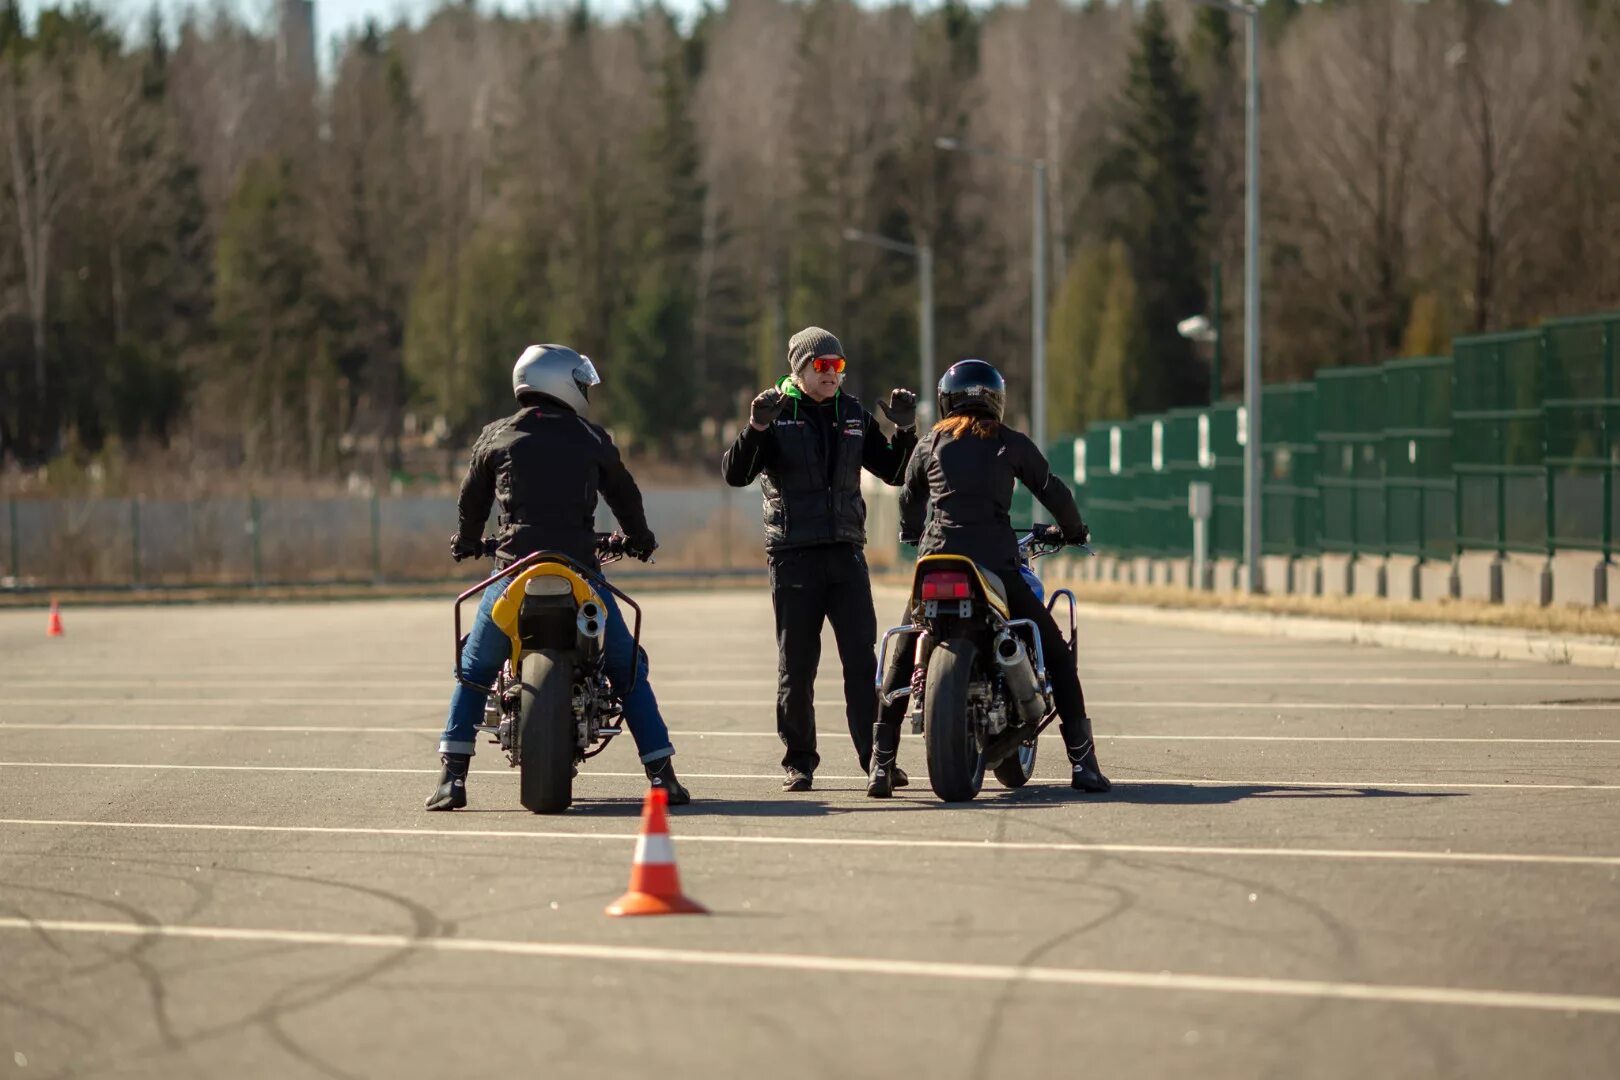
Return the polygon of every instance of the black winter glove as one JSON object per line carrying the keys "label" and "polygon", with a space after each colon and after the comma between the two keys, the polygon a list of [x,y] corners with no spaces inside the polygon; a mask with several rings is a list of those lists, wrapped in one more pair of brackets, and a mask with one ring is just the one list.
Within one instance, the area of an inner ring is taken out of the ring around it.
{"label": "black winter glove", "polygon": [[452,536],[451,543],[451,553],[454,560],[458,563],[467,559],[482,557],[485,553],[485,546],[483,540],[479,539],[470,541],[466,540],[458,533]]}
{"label": "black winter glove", "polygon": [[645,562],[650,561],[651,557],[659,546],[653,533],[649,532],[638,536],[625,538],[623,548],[625,554],[629,557]]}
{"label": "black winter glove", "polygon": [[784,410],[787,404],[787,397],[779,390],[772,388],[761,392],[751,403],[750,422],[758,428],[768,428]]}
{"label": "black winter glove", "polygon": [[1090,538],[1090,532],[1089,527],[1082,521],[1078,534],[1064,538],[1067,543],[1074,546],[1082,546],[1088,543]]}
{"label": "black winter glove", "polygon": [[884,414],[898,429],[905,430],[915,427],[917,416],[917,395],[912,391],[898,388],[891,390],[887,402],[879,401],[879,408]]}

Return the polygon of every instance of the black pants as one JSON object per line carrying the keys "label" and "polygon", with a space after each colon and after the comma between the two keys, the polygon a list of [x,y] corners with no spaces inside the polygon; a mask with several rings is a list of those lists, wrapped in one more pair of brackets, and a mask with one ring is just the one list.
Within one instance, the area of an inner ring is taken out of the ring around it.
{"label": "black pants", "polygon": [[[998,573],[1006,589],[1011,618],[1032,620],[1038,629],[1063,739],[1066,747],[1084,749],[1090,744],[1092,733],[1077,669],[1077,657],[1066,642],[1054,618],[1017,571]],[[885,670],[883,689],[888,692],[906,685],[911,675],[915,642],[897,637],[892,640]],[[909,706],[909,699],[902,698],[882,710],[882,729],[878,732],[879,749],[885,755],[898,745],[900,724]]]}
{"label": "black pants", "polygon": [[782,764],[812,774],[818,766],[814,705],[814,682],[820,658],[823,622],[831,621],[843,670],[846,718],[863,773],[868,768],[877,713],[875,640],[877,628],[867,565],[862,550],[851,544],[835,544],[773,553],[768,560],[779,652],[779,685],[777,699],[777,729],[785,748]]}

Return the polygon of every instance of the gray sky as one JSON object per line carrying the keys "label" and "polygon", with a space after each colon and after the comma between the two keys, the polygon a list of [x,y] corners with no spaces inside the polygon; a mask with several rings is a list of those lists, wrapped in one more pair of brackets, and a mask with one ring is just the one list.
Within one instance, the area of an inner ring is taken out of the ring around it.
{"label": "gray sky", "polygon": [[[373,18],[386,27],[402,16],[414,24],[419,24],[427,14],[442,4],[440,0],[314,0],[317,33],[322,43],[320,59],[323,67],[329,62],[331,42],[357,30],[367,18]],[[127,29],[140,26],[154,0],[92,0],[95,6],[110,15],[115,24]],[[273,25],[274,0],[225,0],[226,5],[237,9],[261,26]],[[487,10],[499,8],[512,11],[564,6],[563,0],[479,0],[478,7]],[[609,16],[633,7],[633,0],[592,0],[591,7],[602,15]],[[211,7],[216,0],[199,0],[189,4],[180,0],[157,0],[158,6],[170,15],[189,6],[204,9]],[[698,9],[699,0],[666,0],[667,6],[679,13]],[[42,6],[53,6],[37,0],[23,0],[22,7],[30,20]],[[55,0],[56,6],[66,6],[71,0]]]}

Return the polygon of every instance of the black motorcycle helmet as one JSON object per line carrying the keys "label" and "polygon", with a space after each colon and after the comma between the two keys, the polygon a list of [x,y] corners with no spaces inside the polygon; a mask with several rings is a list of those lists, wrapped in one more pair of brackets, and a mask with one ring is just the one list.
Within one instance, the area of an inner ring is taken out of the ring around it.
{"label": "black motorcycle helmet", "polygon": [[995,367],[984,361],[976,359],[965,359],[951,366],[943,375],[938,385],[938,409],[941,420],[955,415],[974,414],[985,416],[999,422],[1003,417],[1005,402],[1005,380]]}

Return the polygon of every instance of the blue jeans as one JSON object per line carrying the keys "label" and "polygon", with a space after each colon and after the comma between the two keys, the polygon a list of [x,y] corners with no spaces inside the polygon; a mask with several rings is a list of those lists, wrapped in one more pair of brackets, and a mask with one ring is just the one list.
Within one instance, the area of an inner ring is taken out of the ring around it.
{"label": "blue jeans", "polygon": [[[635,673],[636,687],[623,701],[624,721],[634,739],[643,764],[654,762],[675,754],[650,681],[645,656],[635,655],[633,638],[610,592],[597,590],[607,612],[604,648],[604,668],[611,686],[618,694]],[[486,589],[461,656],[463,678],[483,686],[492,686],[503,662],[511,657],[511,640],[493,623],[490,611],[508,583],[502,580]],[[440,753],[475,753],[476,728],[481,721],[487,694],[459,682],[453,692],[446,726],[439,745]]]}

